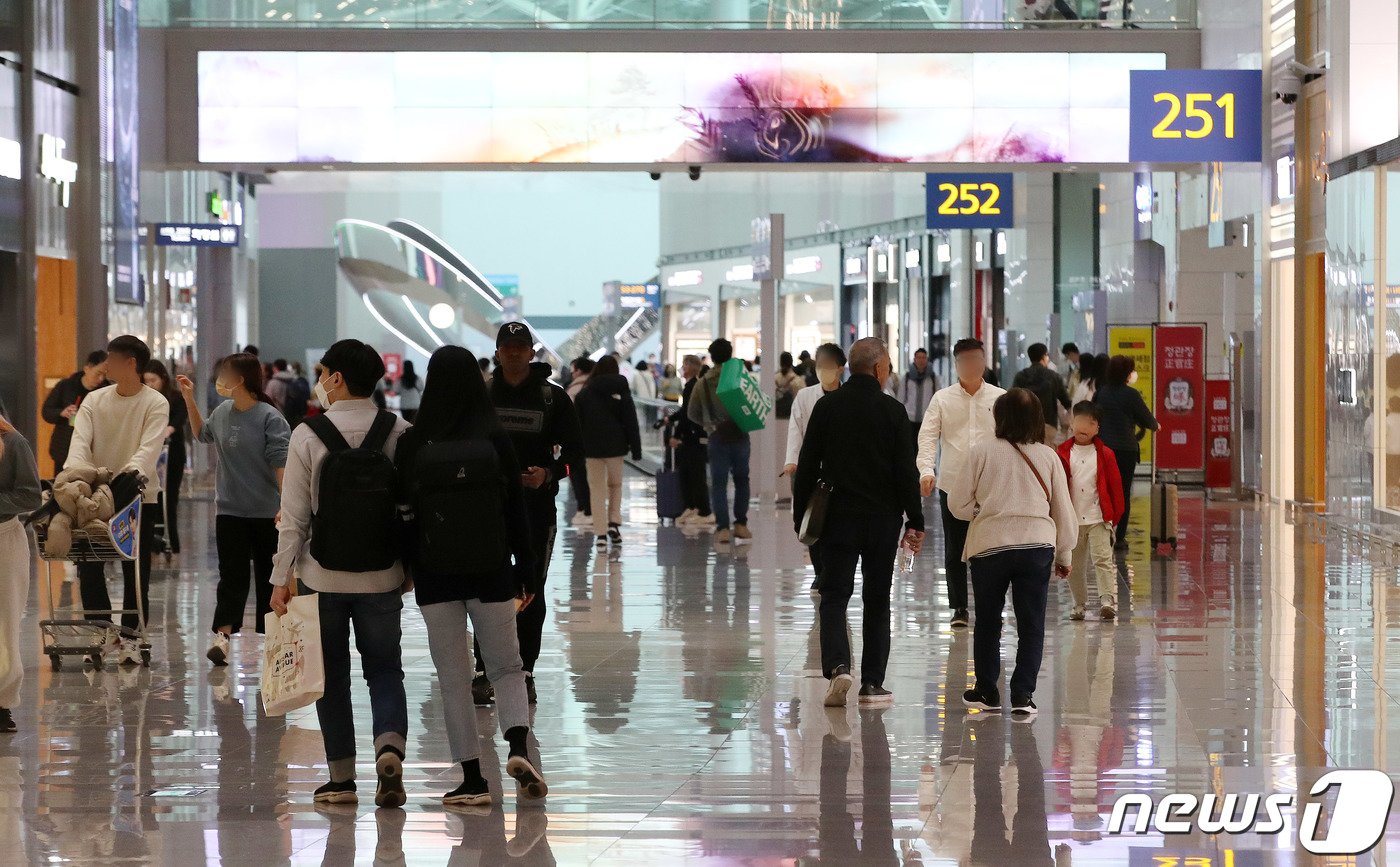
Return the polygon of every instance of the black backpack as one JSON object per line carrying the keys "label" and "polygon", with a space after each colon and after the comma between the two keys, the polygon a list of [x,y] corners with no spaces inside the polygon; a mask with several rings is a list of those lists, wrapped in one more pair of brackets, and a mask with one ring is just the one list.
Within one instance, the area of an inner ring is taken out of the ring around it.
{"label": "black backpack", "polygon": [[321,466],[318,493],[318,511],[312,514],[310,553],[324,569],[358,573],[389,569],[399,560],[395,463],[382,451],[397,421],[394,414],[381,410],[360,446],[352,448],[330,419],[324,414],[307,419],[307,423],[329,451]]}
{"label": "black backpack", "polygon": [[306,379],[299,377],[295,377],[287,383],[282,409],[284,416],[291,420],[299,420],[305,417],[311,393],[310,387]]}
{"label": "black backpack", "polygon": [[415,486],[412,500],[417,527],[417,564],[429,572],[451,574],[469,574],[489,572],[508,564],[510,556],[505,514],[505,481],[495,446],[489,439],[473,438],[428,442],[419,449],[413,467]]}

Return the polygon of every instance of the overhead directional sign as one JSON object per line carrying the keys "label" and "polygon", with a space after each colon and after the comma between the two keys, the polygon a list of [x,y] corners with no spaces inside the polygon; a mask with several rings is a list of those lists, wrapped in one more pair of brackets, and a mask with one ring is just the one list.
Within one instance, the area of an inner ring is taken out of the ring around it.
{"label": "overhead directional sign", "polygon": [[1133,70],[1130,74],[1130,126],[1129,159],[1134,162],[1259,162],[1262,157],[1262,73],[1258,70]]}
{"label": "overhead directional sign", "polygon": [[1008,173],[928,173],[926,179],[927,229],[987,229],[1010,228],[1014,226],[1013,189],[1013,175]]}
{"label": "overhead directional sign", "polygon": [[232,225],[210,224],[160,223],[156,225],[156,245],[161,246],[207,246],[238,247],[241,238],[240,227]]}

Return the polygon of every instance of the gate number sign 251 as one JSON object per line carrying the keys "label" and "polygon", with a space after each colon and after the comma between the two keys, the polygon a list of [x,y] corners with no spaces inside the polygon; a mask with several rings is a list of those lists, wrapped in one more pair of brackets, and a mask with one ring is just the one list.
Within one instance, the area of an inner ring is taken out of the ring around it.
{"label": "gate number sign 251", "polygon": [[931,173],[926,175],[926,193],[927,227],[931,229],[984,229],[1009,228],[1014,225],[1013,192],[1013,175],[1005,173]]}
{"label": "gate number sign 251", "polygon": [[1262,72],[1255,70],[1134,70],[1130,77],[1130,161],[1141,162],[1259,162],[1262,156]]}

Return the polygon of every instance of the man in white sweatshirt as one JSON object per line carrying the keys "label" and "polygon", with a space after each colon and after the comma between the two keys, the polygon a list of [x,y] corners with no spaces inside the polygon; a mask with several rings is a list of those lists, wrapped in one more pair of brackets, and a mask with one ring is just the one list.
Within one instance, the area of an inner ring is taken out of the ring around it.
{"label": "man in white sweatshirt", "polygon": [[[122,626],[136,630],[147,615],[155,507],[160,490],[156,466],[164,444],[170,406],[164,395],[144,384],[143,375],[152,355],[147,345],[136,336],[124,335],[111,340],[107,348],[107,376],[114,384],[90,392],[79,407],[65,467],[107,468],[117,474],[133,474],[144,486],[139,533],[139,560],[122,562],[125,581]],[[108,620],[112,609],[103,562],[78,564],[81,600],[87,619]],[[140,665],[140,642],[128,637],[120,642],[118,659],[121,665]],[[118,510],[128,504],[117,503]]]}

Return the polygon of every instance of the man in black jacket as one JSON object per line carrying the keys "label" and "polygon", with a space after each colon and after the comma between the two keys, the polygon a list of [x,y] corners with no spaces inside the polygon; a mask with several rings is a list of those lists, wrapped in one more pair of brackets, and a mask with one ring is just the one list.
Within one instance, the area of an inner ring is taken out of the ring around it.
{"label": "man in black jacket", "polygon": [[863,338],[853,345],[849,354],[850,378],[841,388],[824,396],[813,408],[799,457],[794,483],[793,514],[798,528],[820,480],[832,489],[819,542],[823,560],[820,619],[823,671],[830,682],[824,704],[842,708],[852,681],[846,610],[853,591],[856,566],[859,559],[863,577],[863,651],[859,700],[862,705],[888,704],[894,697],[883,685],[890,648],[890,597],[895,557],[903,522],[905,544],[917,553],[925,534],[914,442],[905,410],[898,400],[882,391],[891,369],[887,346],[878,338]]}
{"label": "man in black jacket", "polygon": [[[524,323],[508,322],[498,330],[497,357],[499,366],[488,387],[500,421],[511,440],[521,467],[536,571],[528,603],[517,616],[517,632],[530,701],[535,702],[533,667],[539,655],[545,613],[544,589],[556,531],[555,499],[568,466],[583,463],[581,432],[573,403],[561,387],[549,381],[552,370],[548,364],[534,362],[534,337]],[[490,703],[491,695],[479,653],[473,691],[478,704]]]}
{"label": "man in black jacket", "polygon": [[697,355],[685,355],[682,365],[682,374],[685,380],[680,408],[670,416],[671,429],[670,444],[674,452],[674,463],[680,478],[685,511],[677,521],[677,525],[713,526],[715,522],[711,508],[706,474],[708,437],[704,428],[692,421],[686,411],[691,401],[697,383],[706,371]]}
{"label": "man in black jacket", "polygon": [[1031,363],[1029,367],[1018,372],[1012,386],[1029,389],[1039,398],[1044,412],[1046,432],[1044,442],[1052,448],[1057,445],[1059,426],[1059,416],[1057,404],[1067,410],[1071,407],[1070,397],[1064,381],[1057,372],[1049,368],[1049,348],[1041,342],[1028,347],[1027,354]]}
{"label": "man in black jacket", "polygon": [[106,365],[107,353],[103,350],[95,350],[88,355],[81,370],[58,382],[46,397],[41,410],[42,419],[55,426],[49,445],[49,453],[55,464],[55,475],[63,470],[68,454],[73,433],[73,420],[83,399],[91,392],[106,385]]}

